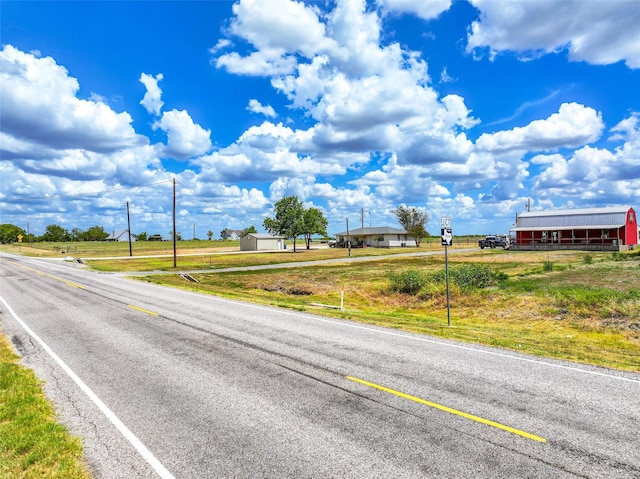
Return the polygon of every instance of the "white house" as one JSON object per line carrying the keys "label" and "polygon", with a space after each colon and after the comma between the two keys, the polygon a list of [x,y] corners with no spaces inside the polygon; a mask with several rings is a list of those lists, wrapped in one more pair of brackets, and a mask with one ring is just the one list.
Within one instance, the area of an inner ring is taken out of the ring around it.
{"label": "white house", "polygon": [[241,238],[243,231],[243,230],[226,229],[221,232],[221,236],[223,240],[237,240]]}
{"label": "white house", "polygon": [[[129,241],[129,237],[128,230],[124,229],[123,230],[119,230],[113,231],[113,233],[106,238],[105,237],[105,241]],[[131,240],[132,242],[137,241],[137,237],[135,234],[131,234]]]}
{"label": "white house", "polygon": [[240,251],[254,251],[277,250],[285,249],[285,241],[284,237],[258,233],[249,233],[240,239]]}
{"label": "white house", "polygon": [[352,247],[384,247],[388,248],[395,247],[417,247],[415,239],[409,237],[406,231],[401,229],[389,227],[366,227],[350,230],[348,236],[346,231],[336,234],[336,242],[338,247],[347,247],[347,241],[350,241]]}

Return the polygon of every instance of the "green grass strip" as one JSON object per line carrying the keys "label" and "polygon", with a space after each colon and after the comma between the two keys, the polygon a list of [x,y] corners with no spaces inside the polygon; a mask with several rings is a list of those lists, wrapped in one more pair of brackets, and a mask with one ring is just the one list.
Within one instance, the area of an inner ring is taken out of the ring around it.
{"label": "green grass strip", "polygon": [[55,478],[74,479],[78,478],[86,479],[92,477],[82,459],[82,447],[80,439],[71,436],[65,427],[57,422],[54,410],[44,395],[40,382],[32,371],[19,364],[19,358],[13,351],[5,336],[0,333],[0,477],[6,479]]}

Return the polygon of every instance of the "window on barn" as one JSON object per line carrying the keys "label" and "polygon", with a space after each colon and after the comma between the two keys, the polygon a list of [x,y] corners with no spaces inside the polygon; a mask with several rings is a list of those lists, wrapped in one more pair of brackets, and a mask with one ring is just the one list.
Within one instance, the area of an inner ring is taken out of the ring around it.
{"label": "window on barn", "polygon": [[608,239],[609,237],[609,230],[602,230],[601,233],[601,239]]}

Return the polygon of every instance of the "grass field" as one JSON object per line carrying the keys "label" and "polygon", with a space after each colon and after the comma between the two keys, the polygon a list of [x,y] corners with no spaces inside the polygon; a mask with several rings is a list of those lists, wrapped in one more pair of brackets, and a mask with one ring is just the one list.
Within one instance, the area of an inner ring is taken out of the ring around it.
{"label": "grass field", "polygon": [[82,459],[82,448],[80,440],[69,435],[66,429],[57,423],[53,408],[44,395],[39,382],[32,371],[18,364],[19,359],[13,352],[10,345],[3,335],[0,335],[0,476],[4,479],[38,479],[42,478],[79,479],[87,479],[91,477]]}

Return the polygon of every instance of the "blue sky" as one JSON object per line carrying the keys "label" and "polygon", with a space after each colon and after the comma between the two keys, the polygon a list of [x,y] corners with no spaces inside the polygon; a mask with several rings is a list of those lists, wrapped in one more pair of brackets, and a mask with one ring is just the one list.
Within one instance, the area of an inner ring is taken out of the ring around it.
{"label": "blue sky", "polygon": [[41,2],[4,0],[0,5],[0,223],[16,224],[39,236],[49,224],[85,229],[98,224],[109,231],[126,227],[126,201],[130,204],[132,231],[166,235],[172,230],[172,181],[177,183],[177,229],[186,238],[205,238],[208,230],[218,239],[223,228],[241,229],[253,224],[262,232],[262,219],[273,214],[273,204],[284,196],[295,195],[308,206],[320,207],[329,221],[329,233],[344,231],[346,225],[399,226],[390,211],[401,204],[423,209],[432,217],[426,229],[437,234],[441,216],[451,216],[454,234],[506,233],[531,197],[532,209],[640,205],[640,4],[635,0],[494,1],[490,0],[356,0],[297,2],[286,0],[242,0],[236,1]]}

